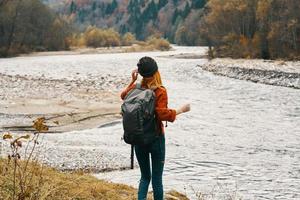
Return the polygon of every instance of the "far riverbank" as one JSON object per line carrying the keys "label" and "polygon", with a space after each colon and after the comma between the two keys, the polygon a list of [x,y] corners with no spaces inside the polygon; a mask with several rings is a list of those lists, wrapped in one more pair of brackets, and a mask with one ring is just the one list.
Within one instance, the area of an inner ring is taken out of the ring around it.
{"label": "far riverbank", "polygon": [[242,80],[252,81],[252,82],[265,84],[277,86],[289,87],[297,89],[300,89],[300,62],[298,61],[261,60],[255,59],[237,59],[221,58],[219,59],[214,59],[208,62],[198,65],[203,70],[211,72],[216,75],[219,75]]}

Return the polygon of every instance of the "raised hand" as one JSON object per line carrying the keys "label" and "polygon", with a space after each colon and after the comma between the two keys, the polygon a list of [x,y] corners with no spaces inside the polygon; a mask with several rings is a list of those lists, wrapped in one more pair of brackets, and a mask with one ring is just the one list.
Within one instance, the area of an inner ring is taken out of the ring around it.
{"label": "raised hand", "polygon": [[135,82],[137,80],[138,74],[138,70],[136,69],[132,71],[131,76],[132,78],[132,82]]}

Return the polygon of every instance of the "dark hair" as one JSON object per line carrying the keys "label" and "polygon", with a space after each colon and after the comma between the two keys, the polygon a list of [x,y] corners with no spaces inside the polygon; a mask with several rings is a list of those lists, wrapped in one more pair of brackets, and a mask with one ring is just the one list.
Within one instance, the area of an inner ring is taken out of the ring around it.
{"label": "dark hair", "polygon": [[156,62],[153,58],[149,57],[142,57],[139,61],[137,65],[138,67],[138,71],[141,76],[146,77],[151,77],[158,69],[157,63]]}

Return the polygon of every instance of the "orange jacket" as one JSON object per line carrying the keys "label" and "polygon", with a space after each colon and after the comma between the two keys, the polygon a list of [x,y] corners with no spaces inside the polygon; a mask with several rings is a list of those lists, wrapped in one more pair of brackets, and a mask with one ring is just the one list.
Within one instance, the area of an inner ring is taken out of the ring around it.
{"label": "orange jacket", "polygon": [[[155,90],[154,90],[156,98],[155,107],[155,112],[157,120],[157,124],[158,123],[161,130],[161,133],[164,134],[164,127],[162,121],[167,121],[171,122],[175,121],[176,117],[176,110],[172,109],[169,109],[167,105],[168,105],[168,98],[166,89],[164,87],[160,87]],[[136,84],[130,84],[121,94],[121,98],[123,101],[129,91],[136,87]]]}

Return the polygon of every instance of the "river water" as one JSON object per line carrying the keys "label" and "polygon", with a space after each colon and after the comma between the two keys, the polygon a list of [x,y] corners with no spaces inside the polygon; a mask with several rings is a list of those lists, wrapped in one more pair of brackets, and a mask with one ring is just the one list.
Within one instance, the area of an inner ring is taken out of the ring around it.
{"label": "river water", "polygon": [[[300,199],[300,91],[295,89],[259,84],[217,76],[201,70],[197,65],[208,61],[204,59],[180,59],[160,57],[164,55],[187,53],[204,53],[206,49],[198,47],[176,47],[176,51],[170,52],[137,53],[119,54],[62,56],[7,59],[1,61],[1,72],[8,74],[29,74],[35,76],[44,76],[58,79],[62,78],[75,79],[86,78],[88,74],[99,75],[110,74],[117,77],[127,77],[130,81],[130,72],[136,64],[138,59],[145,55],[152,56],[157,60],[164,84],[168,91],[169,101],[169,107],[175,108],[185,103],[191,103],[191,112],[178,117],[174,123],[169,123],[166,132],[166,162],[164,176],[164,184],[166,189],[175,189],[187,194],[192,199],[196,199],[196,195],[201,193],[208,199],[225,199],[241,197],[245,199]],[[129,166],[130,147],[120,140],[122,133],[122,127],[120,123],[115,123],[110,126],[88,130],[78,131],[56,135],[46,135],[43,141],[50,142],[48,146],[52,155],[58,152],[59,156],[51,158],[62,162],[67,159],[76,160],[72,155],[79,155],[81,160],[89,156],[93,157],[97,154],[105,152],[112,156],[101,162],[114,162],[119,166]],[[140,171],[136,170],[119,171],[97,174],[95,176],[115,182],[125,183],[137,187]]]}

